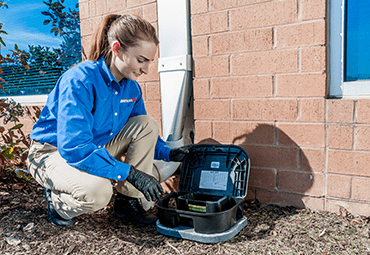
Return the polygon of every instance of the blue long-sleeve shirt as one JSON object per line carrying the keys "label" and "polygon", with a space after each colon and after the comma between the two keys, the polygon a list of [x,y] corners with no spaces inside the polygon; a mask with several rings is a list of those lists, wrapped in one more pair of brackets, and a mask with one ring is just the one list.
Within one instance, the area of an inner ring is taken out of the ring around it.
{"label": "blue long-sleeve shirt", "polygon": [[[60,154],[70,165],[78,169],[87,171],[91,174],[117,180],[125,180],[130,169],[130,165],[121,162],[112,157],[104,147],[114,136],[118,134],[126,123],[129,117],[146,114],[141,88],[136,81],[125,79],[119,84],[115,79],[105,62],[102,56],[97,62],[91,61],[84,62],[72,68],[63,74],[50,94],[38,120],[33,127],[31,138],[41,143],[48,143],[57,147]],[[169,161],[169,153],[170,149],[159,136],[155,149],[155,159]]]}

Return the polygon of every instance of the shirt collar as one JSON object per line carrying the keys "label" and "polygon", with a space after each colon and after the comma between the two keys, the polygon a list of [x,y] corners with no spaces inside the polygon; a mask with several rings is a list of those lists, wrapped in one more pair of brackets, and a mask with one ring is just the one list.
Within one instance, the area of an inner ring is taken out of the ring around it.
{"label": "shirt collar", "polygon": [[111,86],[113,82],[118,83],[109,69],[106,63],[103,55],[98,59],[97,64],[100,70],[102,76],[104,80],[107,85],[107,86]]}

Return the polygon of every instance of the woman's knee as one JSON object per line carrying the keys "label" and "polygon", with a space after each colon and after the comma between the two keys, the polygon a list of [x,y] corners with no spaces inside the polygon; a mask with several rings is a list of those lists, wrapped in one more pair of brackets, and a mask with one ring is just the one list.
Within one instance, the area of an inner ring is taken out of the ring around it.
{"label": "woman's knee", "polygon": [[88,185],[84,187],[84,189],[82,192],[83,199],[84,201],[93,203],[93,211],[99,210],[105,207],[110,201],[113,194],[113,188],[110,180],[109,179],[98,177],[100,178],[97,178],[92,182]]}
{"label": "woman's knee", "polygon": [[141,123],[144,128],[151,131],[156,137],[159,133],[159,126],[156,120],[150,116],[146,115],[140,115],[133,118],[137,118],[137,121]]}

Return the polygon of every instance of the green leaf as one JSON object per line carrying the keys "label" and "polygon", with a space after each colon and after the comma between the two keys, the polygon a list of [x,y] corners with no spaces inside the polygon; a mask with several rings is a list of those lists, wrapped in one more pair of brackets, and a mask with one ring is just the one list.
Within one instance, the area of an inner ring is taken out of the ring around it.
{"label": "green leaf", "polygon": [[1,37],[0,38],[0,43],[4,45],[5,47],[6,45],[4,41],[3,41]]}
{"label": "green leaf", "polygon": [[45,20],[43,23],[43,25],[47,25],[52,21],[50,20]]}
{"label": "green leaf", "polygon": [[16,125],[10,129],[8,130],[11,131],[12,131],[22,128],[24,124],[18,124]]}

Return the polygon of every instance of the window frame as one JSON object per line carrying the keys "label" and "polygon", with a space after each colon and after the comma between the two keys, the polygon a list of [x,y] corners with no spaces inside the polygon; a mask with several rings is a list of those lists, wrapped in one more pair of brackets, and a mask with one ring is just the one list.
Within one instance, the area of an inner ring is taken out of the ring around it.
{"label": "window frame", "polygon": [[9,99],[13,99],[16,103],[20,103],[23,106],[32,106],[45,105],[47,100],[48,94],[39,94],[35,95],[31,95],[17,96],[0,97],[0,99],[4,99],[2,100]]}
{"label": "window frame", "polygon": [[329,54],[328,68],[329,70],[329,97],[335,98],[350,97],[363,97],[370,98],[370,80],[344,82],[344,43],[345,33],[344,28],[346,0],[330,0],[329,3],[328,13],[329,27],[328,38]]}

